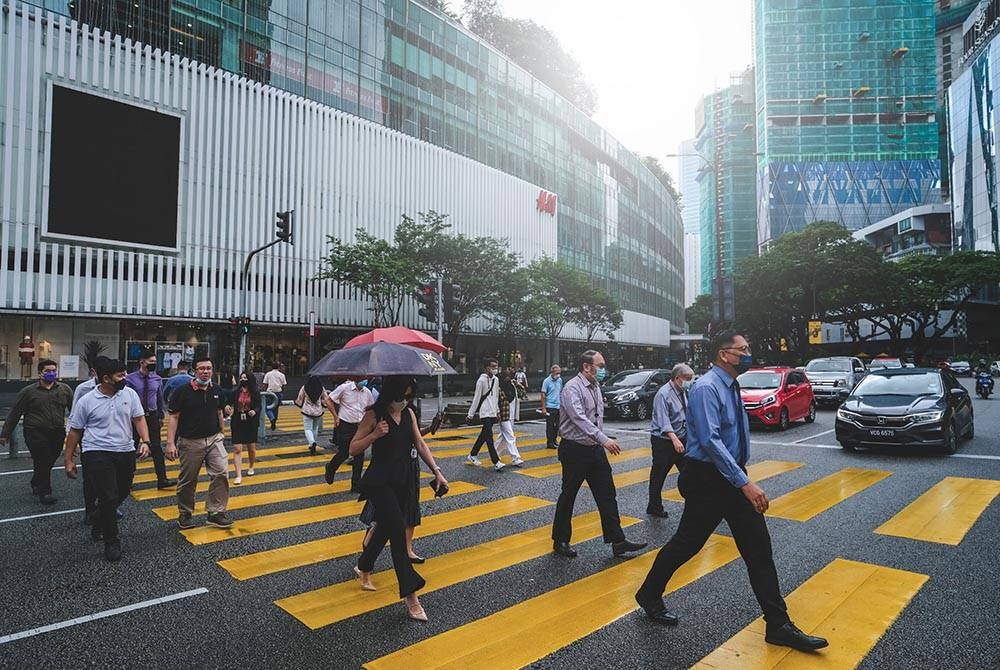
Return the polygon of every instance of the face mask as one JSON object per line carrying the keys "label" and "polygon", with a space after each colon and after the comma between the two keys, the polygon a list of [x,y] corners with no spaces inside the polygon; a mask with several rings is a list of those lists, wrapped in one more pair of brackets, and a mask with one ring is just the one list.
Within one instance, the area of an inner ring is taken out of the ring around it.
{"label": "face mask", "polygon": [[394,411],[402,411],[406,407],[407,403],[404,399],[400,401],[394,401],[390,403],[390,405]]}
{"label": "face mask", "polygon": [[121,379],[123,380],[113,382],[112,386],[113,386],[116,391],[123,391],[126,386],[126,379]]}
{"label": "face mask", "polygon": [[688,391],[689,391],[693,383],[693,380],[683,380],[682,385],[683,390]]}
{"label": "face mask", "polygon": [[601,367],[596,369],[595,374],[595,378],[597,382],[602,382],[606,378],[607,372],[606,368]]}
{"label": "face mask", "polygon": [[248,380],[244,379],[239,381],[241,382],[240,383],[241,387],[247,387],[248,385]]}
{"label": "face mask", "polygon": [[369,381],[366,379],[357,382],[357,387],[360,389],[366,388],[368,385]]}
{"label": "face mask", "polygon": [[204,387],[208,385],[210,383],[210,379],[206,379],[196,378],[196,382],[198,386]]}
{"label": "face mask", "polygon": [[42,373],[42,379],[47,383],[51,383],[56,381],[58,376],[57,371],[47,371]]}
{"label": "face mask", "polygon": [[751,368],[753,364],[753,360],[752,355],[744,354],[739,357],[739,362],[734,366],[738,375],[742,374],[746,372]]}

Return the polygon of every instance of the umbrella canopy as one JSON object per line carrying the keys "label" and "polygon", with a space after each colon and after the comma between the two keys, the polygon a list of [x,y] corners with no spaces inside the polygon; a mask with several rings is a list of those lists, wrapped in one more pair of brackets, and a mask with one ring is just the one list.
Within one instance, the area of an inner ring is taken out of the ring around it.
{"label": "umbrella canopy", "polygon": [[314,365],[308,374],[326,376],[367,376],[412,375],[417,376],[443,374],[455,374],[455,370],[436,353],[407,345],[384,342],[373,342],[330,352]]}
{"label": "umbrella canopy", "polygon": [[343,347],[350,348],[363,344],[378,342],[387,342],[408,345],[438,353],[444,352],[448,348],[437,340],[427,334],[401,326],[383,328],[377,328],[351,339]]}

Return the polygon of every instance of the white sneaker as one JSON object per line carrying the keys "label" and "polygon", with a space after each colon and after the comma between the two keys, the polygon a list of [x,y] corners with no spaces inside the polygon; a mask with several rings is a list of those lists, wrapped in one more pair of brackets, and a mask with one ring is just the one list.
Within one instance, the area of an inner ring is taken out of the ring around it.
{"label": "white sneaker", "polygon": [[474,456],[469,455],[464,462],[468,465],[476,466],[480,466],[481,462],[479,458]]}
{"label": "white sneaker", "polygon": [[498,461],[498,462],[494,464],[493,469],[498,472],[504,469],[505,465],[502,461]]}
{"label": "white sneaker", "polygon": [[233,481],[234,485],[238,485],[241,484],[242,480],[242,477],[238,476],[239,477],[235,477]]}
{"label": "white sneaker", "polygon": [[246,474],[249,476],[253,476],[254,474],[254,470],[253,468],[249,468]]}
{"label": "white sneaker", "polygon": [[511,465],[520,467],[523,466],[524,462],[523,458],[517,457],[512,461]]}

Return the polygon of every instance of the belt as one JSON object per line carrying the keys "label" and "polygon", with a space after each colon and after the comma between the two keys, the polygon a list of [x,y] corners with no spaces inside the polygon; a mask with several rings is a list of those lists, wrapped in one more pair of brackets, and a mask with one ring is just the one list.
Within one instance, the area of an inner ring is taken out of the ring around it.
{"label": "belt", "polygon": [[584,448],[602,448],[597,444],[590,445],[572,440],[564,438],[560,442],[560,444],[566,444],[573,445]]}

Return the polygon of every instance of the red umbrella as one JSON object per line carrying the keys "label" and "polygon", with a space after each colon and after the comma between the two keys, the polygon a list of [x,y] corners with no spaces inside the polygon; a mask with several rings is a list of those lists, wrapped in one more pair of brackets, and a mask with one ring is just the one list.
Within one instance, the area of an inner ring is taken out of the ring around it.
{"label": "red umbrella", "polygon": [[377,328],[349,340],[343,347],[348,348],[376,342],[387,342],[407,345],[439,353],[443,352],[448,348],[432,337],[424,333],[401,326],[396,326],[385,328]]}

